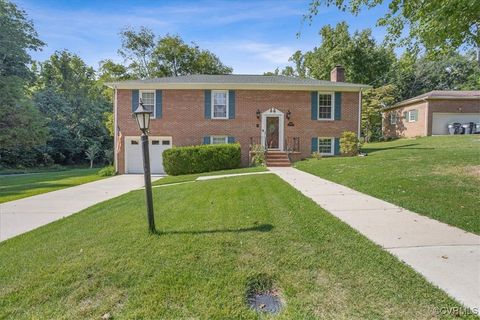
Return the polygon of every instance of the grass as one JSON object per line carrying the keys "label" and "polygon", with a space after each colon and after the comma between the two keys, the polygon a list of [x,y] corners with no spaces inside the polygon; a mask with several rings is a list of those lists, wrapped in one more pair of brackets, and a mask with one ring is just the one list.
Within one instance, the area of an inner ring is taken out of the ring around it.
{"label": "grass", "polygon": [[425,137],[414,139],[404,139],[388,142],[366,144],[362,150],[368,153],[367,157],[311,159],[295,163],[297,168],[321,177],[344,185],[446,223],[480,235],[480,135],[464,136]]}
{"label": "grass", "polygon": [[410,268],[325,211],[274,175],[256,175],[175,185],[153,191],[158,235],[148,235],[143,191],[134,191],[38,229],[0,243],[0,318],[29,319],[98,319],[108,312],[114,319],[268,319],[273,317],[259,315],[246,306],[246,293],[255,288],[269,287],[279,294],[285,306],[275,319],[380,319],[385,318],[410,319],[447,317],[436,311],[443,307],[460,307],[457,303]]}
{"label": "grass", "polygon": [[14,175],[0,176],[0,203],[19,199],[74,186],[101,179],[104,178],[97,175],[98,169],[73,169],[54,172],[45,172],[20,175]]}
{"label": "grass", "polygon": [[186,182],[193,181],[202,176],[211,176],[229,174],[245,173],[258,172],[262,172],[268,170],[264,167],[247,167],[249,168],[244,168],[224,170],[218,171],[208,172],[196,174],[181,175],[175,176],[167,176],[153,183],[153,185],[162,185],[169,184]]}

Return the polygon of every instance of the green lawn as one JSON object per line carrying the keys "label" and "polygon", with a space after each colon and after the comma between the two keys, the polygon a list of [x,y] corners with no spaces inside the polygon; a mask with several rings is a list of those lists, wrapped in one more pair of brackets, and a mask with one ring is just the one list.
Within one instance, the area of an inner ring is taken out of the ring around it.
{"label": "green lawn", "polygon": [[201,173],[197,174],[193,174],[174,176],[168,176],[154,182],[153,185],[162,185],[169,184],[186,182],[195,181],[198,177],[205,176],[211,176],[229,174],[247,173],[256,172],[260,172],[268,170],[264,167],[248,167],[244,168],[225,170]]}
{"label": "green lawn", "polygon": [[97,175],[98,169],[75,169],[52,172],[48,172],[25,174],[16,174],[0,176],[0,203],[14,200],[52,191],[91,182],[103,178]]}
{"label": "green lawn", "polygon": [[108,201],[33,231],[0,243],[0,318],[25,319],[99,319],[108,312],[115,319],[266,319],[247,307],[245,295],[253,278],[273,280],[273,288],[283,300],[284,310],[275,319],[350,319],[354,318],[371,319],[394,318],[398,319],[441,318],[438,307],[460,307],[440,290],[431,285],[414,271],[325,211],[274,175],[256,175],[183,184],[154,189],[155,216],[159,235],[148,235],[143,191],[139,190]]}
{"label": "green lawn", "polygon": [[480,134],[470,136],[458,136],[428,137],[413,139],[403,139],[391,142],[373,143],[364,146],[363,151],[369,153],[367,157],[313,159],[297,162],[295,166],[300,169],[382,199],[419,213],[480,235]]}

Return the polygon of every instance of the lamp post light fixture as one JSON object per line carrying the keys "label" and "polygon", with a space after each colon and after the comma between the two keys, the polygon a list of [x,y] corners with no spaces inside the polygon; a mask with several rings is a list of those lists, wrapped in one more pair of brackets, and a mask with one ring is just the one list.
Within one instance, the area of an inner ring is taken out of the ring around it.
{"label": "lamp post light fixture", "polygon": [[149,233],[155,233],[156,231],[154,218],[153,203],[152,193],[151,178],[150,169],[149,148],[148,131],[150,122],[150,118],[152,114],[151,110],[145,108],[141,100],[138,107],[134,112],[135,117],[140,130],[142,131],[141,139],[142,143],[144,174],[146,196],[147,208],[147,214]]}
{"label": "lamp post light fixture", "polygon": [[290,120],[291,116],[291,112],[289,109],[286,114],[287,121],[288,120]]}

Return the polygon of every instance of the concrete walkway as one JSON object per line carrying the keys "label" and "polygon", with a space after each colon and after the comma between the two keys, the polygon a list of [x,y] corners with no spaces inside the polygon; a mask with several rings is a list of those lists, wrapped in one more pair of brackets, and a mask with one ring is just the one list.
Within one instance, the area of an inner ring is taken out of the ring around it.
{"label": "concrete walkway", "polygon": [[[0,204],[0,241],[2,241],[31,230],[59,219],[73,214],[100,202],[119,196],[132,190],[138,189],[144,185],[143,175],[121,175],[64,189],[4,203]],[[153,182],[161,177],[155,177],[151,177]]]}
{"label": "concrete walkway", "polygon": [[455,299],[478,313],[480,309],[480,237],[476,235],[420,215],[389,203],[361,193],[346,187],[293,168],[268,168],[273,172],[325,209],[410,266],[425,277],[429,281],[442,289]]}

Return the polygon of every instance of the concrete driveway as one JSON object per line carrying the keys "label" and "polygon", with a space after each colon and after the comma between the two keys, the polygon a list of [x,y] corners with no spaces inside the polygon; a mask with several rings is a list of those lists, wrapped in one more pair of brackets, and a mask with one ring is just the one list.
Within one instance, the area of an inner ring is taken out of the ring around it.
{"label": "concrete driveway", "polygon": [[477,314],[480,310],[480,236],[476,235],[407,210],[387,202],[293,168],[268,168],[333,215],[337,217],[398,258],[409,265],[432,283],[436,285]]}
{"label": "concrete driveway", "polygon": [[[51,222],[70,215],[96,204],[121,195],[144,186],[144,179],[143,175],[131,175],[121,175],[56,191],[8,202],[0,204],[0,241],[2,241],[34,229]],[[158,180],[161,176],[152,176],[152,181]]]}

